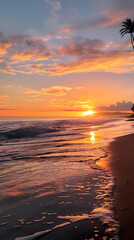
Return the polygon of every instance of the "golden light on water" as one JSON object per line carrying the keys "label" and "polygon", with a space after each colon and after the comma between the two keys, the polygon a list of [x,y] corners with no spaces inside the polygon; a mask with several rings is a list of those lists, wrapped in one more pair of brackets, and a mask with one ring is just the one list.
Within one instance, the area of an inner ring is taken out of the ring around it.
{"label": "golden light on water", "polygon": [[90,139],[92,144],[96,143],[95,142],[95,134],[92,130],[92,132],[90,132]]}

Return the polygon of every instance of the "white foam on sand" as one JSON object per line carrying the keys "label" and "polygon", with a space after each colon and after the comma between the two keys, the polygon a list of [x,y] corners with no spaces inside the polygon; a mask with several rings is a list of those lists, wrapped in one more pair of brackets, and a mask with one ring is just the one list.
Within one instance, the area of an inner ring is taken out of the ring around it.
{"label": "white foam on sand", "polygon": [[66,222],[56,226],[51,229],[48,230],[35,233],[35,234],[22,237],[15,238],[15,240],[31,240],[38,239],[38,238],[43,236],[50,232],[51,232],[51,231],[56,229],[70,224],[70,222],[74,222],[81,220],[88,219],[89,219],[90,215],[86,214],[81,214],[83,215],[67,216],[58,216],[59,219],[67,219],[71,221],[69,222]]}
{"label": "white foam on sand", "polygon": [[103,206],[105,207],[95,208],[91,213],[93,218],[98,219],[103,223],[101,224],[106,224],[107,228],[106,226],[105,232],[110,234],[111,236],[110,240],[119,240],[118,234],[119,230],[119,225],[117,221],[115,219],[113,213],[113,211],[107,207]]}
{"label": "white foam on sand", "polygon": [[[103,205],[100,207],[95,207],[91,213],[91,218],[98,219],[100,220],[102,224],[106,224],[106,228],[105,232],[110,234],[112,238],[109,239],[119,240],[118,234],[119,232],[119,224],[117,220],[115,218],[113,210],[114,208],[113,190],[115,185],[116,185],[116,182],[113,176],[107,175],[105,177],[107,181],[107,183],[106,185],[102,185],[97,193],[96,199],[103,199]],[[108,172],[106,173],[108,174]]]}
{"label": "white foam on sand", "polygon": [[101,207],[99,208],[95,208],[91,213],[94,218],[97,218],[101,220],[103,224],[106,224],[115,222],[115,221],[112,216],[113,214],[111,210],[105,207]]}
{"label": "white foam on sand", "polygon": [[70,224],[70,222],[67,222],[57,225],[51,229],[53,229],[53,230],[61,227],[66,226]]}
{"label": "white foam on sand", "polygon": [[89,219],[90,215],[86,214],[81,214],[83,215],[77,215],[73,216],[75,215],[67,216],[58,216],[59,219],[67,219],[71,221],[72,222],[74,222],[82,220]]}
{"label": "white foam on sand", "polygon": [[38,238],[43,236],[52,231],[50,228],[49,230],[38,232],[32,235],[21,237],[15,238],[15,240],[31,240],[38,239]]}

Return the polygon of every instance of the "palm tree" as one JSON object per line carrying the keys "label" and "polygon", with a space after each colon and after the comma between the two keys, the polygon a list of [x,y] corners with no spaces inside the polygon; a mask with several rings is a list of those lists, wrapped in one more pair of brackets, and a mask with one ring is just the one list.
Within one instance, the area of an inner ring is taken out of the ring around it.
{"label": "palm tree", "polygon": [[131,43],[134,51],[134,35],[133,37],[134,29],[134,21],[133,21],[130,19],[126,19],[126,21],[122,22],[122,26],[123,28],[119,31],[121,35],[122,38],[125,34],[129,33],[131,38]]}

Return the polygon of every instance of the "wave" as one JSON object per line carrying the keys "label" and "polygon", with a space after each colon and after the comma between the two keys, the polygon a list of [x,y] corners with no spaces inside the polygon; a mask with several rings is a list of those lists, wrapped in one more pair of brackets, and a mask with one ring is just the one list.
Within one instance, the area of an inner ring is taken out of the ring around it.
{"label": "wave", "polygon": [[50,133],[60,131],[60,129],[51,127],[44,127],[44,128],[36,126],[32,126],[28,127],[25,127],[17,129],[11,130],[10,130],[6,132],[1,133],[1,140],[3,140],[10,139],[8,140],[15,139],[26,138],[30,138],[46,133]]}
{"label": "wave", "polygon": [[63,132],[56,135],[58,136],[65,135],[77,135],[78,133],[82,133],[88,131],[91,126],[99,127],[105,123],[110,122],[112,121],[109,119],[91,119],[93,120],[85,119],[81,120],[79,119],[75,120],[71,119],[69,120],[56,120],[40,122],[35,122],[31,124],[31,122],[10,122],[0,123],[0,140],[8,140],[26,138],[31,138],[35,137],[39,135],[59,132]]}

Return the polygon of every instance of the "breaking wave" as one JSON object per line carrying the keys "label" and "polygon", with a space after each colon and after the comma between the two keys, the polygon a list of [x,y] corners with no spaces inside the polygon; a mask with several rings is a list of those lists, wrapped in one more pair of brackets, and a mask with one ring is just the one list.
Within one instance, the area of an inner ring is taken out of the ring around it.
{"label": "breaking wave", "polygon": [[9,130],[11,131],[1,133],[1,138],[6,139],[15,139],[26,138],[30,138],[46,133],[50,133],[60,131],[59,129],[48,127],[49,128],[45,128],[30,126],[31,127],[26,127],[13,130]]}

